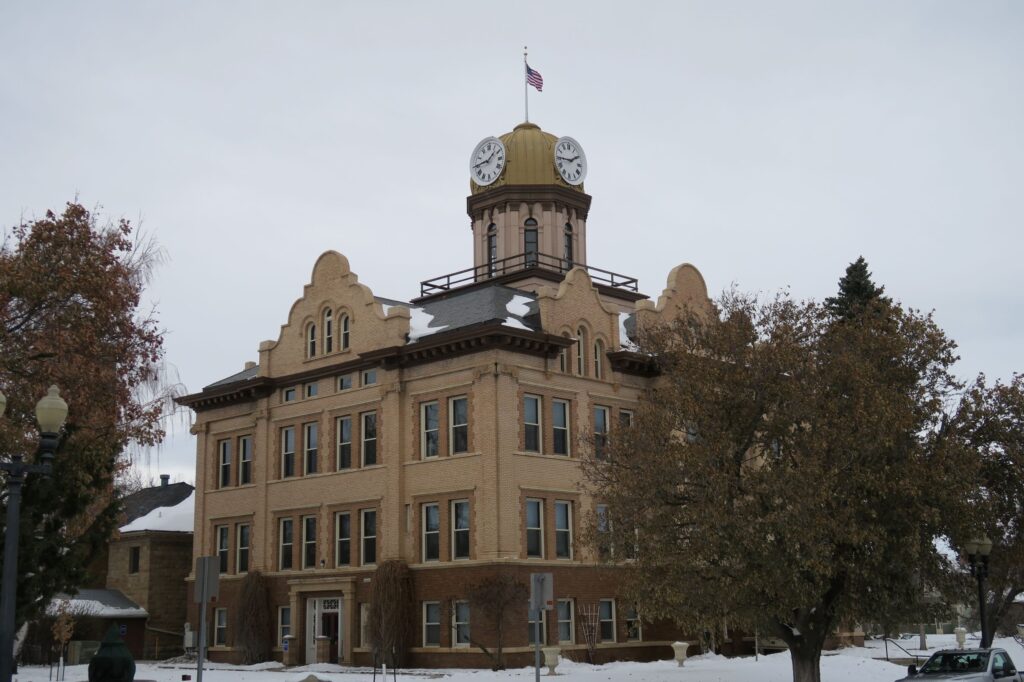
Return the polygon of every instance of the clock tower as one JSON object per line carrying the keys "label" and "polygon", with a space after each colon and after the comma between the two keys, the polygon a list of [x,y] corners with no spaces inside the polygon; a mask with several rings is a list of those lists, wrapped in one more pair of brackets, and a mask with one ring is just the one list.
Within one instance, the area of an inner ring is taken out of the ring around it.
{"label": "clock tower", "polygon": [[474,265],[490,274],[519,265],[548,267],[568,271],[574,265],[586,265],[586,223],[591,200],[583,185],[587,170],[586,159],[580,144],[571,138],[558,138],[532,123],[522,123],[509,133],[483,140],[471,156],[471,194],[467,200],[467,210],[472,222],[474,249]]}
{"label": "clock tower", "polygon": [[592,198],[583,188],[589,166],[582,145],[571,136],[558,137],[527,121],[516,126],[511,132],[482,139],[471,152],[469,165],[471,194],[467,199],[467,212],[471,220],[473,240],[473,268],[421,282],[421,300],[447,293],[462,286],[497,284],[532,292],[562,281],[575,266],[585,269],[607,303],[631,311],[636,301],[647,297],[638,292],[636,279],[589,266],[587,256],[587,220]]}

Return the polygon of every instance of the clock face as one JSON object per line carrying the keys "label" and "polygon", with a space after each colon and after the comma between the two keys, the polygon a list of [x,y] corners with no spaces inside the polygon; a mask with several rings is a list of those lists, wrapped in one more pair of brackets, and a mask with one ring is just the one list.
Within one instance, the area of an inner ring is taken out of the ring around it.
{"label": "clock face", "polygon": [[485,186],[492,184],[501,174],[505,166],[506,152],[504,144],[498,139],[494,137],[487,137],[478,144],[471,155],[470,168],[472,178],[478,185]]}
{"label": "clock face", "polygon": [[587,174],[587,164],[586,157],[579,143],[571,137],[562,137],[555,143],[554,154],[554,163],[560,175],[568,184],[576,186],[582,184]]}

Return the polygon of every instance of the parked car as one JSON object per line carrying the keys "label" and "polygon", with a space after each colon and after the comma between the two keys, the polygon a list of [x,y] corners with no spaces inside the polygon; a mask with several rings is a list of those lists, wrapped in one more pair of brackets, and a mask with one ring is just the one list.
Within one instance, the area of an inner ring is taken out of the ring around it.
{"label": "parked car", "polygon": [[1011,682],[1024,682],[1024,677],[1019,673],[1005,649],[994,648],[992,649],[962,649],[942,650],[934,653],[919,670],[913,665],[909,666],[908,675],[896,682],[923,682],[927,680],[955,680],[959,682],[994,682],[999,679]]}

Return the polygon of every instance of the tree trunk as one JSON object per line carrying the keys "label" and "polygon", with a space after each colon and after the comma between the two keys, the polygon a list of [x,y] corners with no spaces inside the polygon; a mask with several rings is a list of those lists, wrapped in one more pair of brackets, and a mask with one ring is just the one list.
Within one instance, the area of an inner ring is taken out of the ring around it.
{"label": "tree trunk", "polygon": [[804,646],[790,646],[790,651],[793,674],[793,682],[821,682],[820,671],[820,663],[821,647],[805,642]]}

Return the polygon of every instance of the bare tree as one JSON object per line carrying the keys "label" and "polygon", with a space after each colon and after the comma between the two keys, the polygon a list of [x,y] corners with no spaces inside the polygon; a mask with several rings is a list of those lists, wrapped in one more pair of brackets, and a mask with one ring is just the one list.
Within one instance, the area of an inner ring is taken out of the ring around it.
{"label": "bare tree", "polygon": [[505,569],[494,575],[483,579],[469,588],[468,597],[475,618],[482,621],[497,634],[493,649],[482,643],[478,636],[472,634],[481,630],[470,629],[470,643],[478,648],[490,658],[492,663],[492,670],[505,670],[503,654],[505,628],[517,608],[522,606],[528,595],[527,587],[515,574]]}

